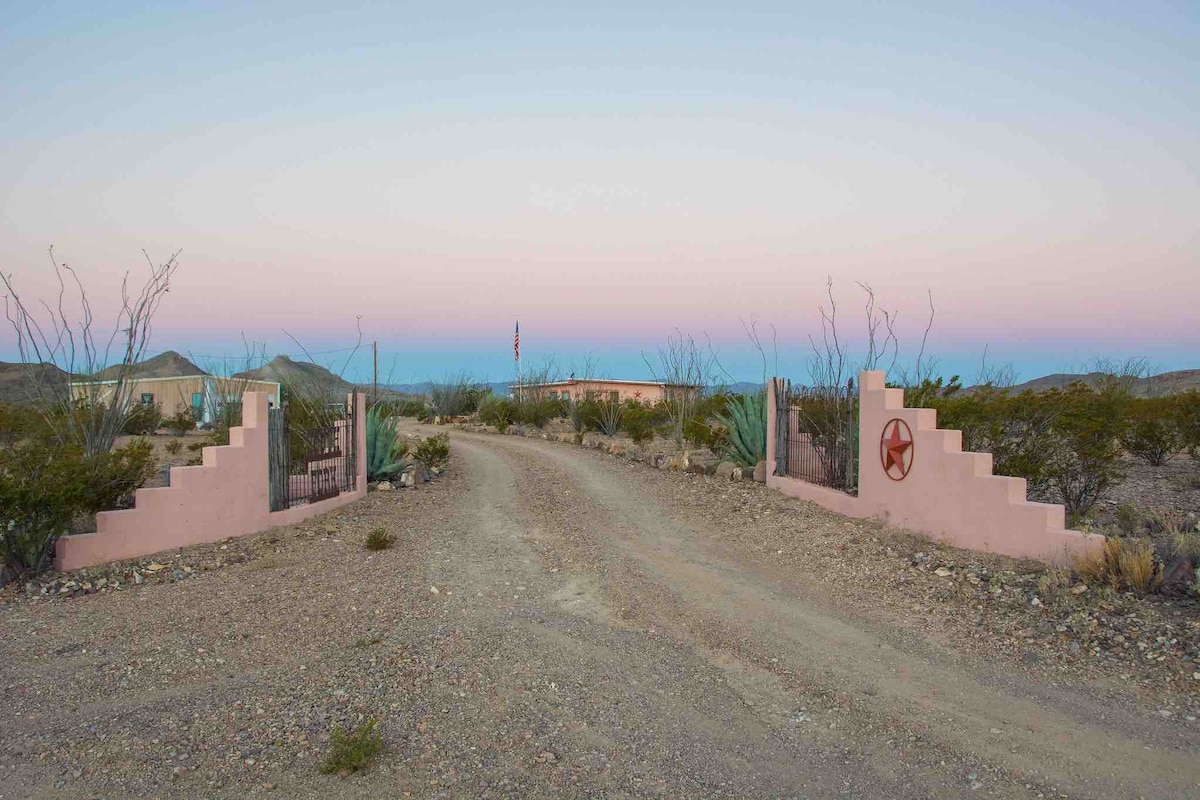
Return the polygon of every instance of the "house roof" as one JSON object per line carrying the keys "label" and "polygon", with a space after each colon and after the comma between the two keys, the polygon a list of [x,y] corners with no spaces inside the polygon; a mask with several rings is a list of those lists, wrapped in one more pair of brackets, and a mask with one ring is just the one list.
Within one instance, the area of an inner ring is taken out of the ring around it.
{"label": "house roof", "polygon": [[[230,381],[243,382],[249,384],[267,384],[278,387],[280,386],[279,382],[266,380],[245,378],[228,378],[203,374],[186,375],[161,377],[127,377],[123,382],[130,385],[135,384],[154,382],[167,382],[190,381],[198,379],[210,379],[214,381]],[[78,380],[70,382],[70,386],[112,385],[117,384],[119,380]]]}
{"label": "house roof", "polygon": [[[564,380],[550,382],[528,383],[511,383],[509,388],[542,388],[567,387],[580,385],[619,384],[624,385],[665,387],[678,385],[664,382],[649,380],[633,380],[598,378],[573,378]],[[693,385],[687,388],[698,388]]]}

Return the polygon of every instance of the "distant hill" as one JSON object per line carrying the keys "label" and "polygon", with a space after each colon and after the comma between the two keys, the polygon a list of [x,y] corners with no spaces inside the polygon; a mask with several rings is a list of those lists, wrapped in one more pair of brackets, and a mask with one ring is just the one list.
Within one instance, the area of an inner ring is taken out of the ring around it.
{"label": "distant hill", "polygon": [[[1137,396],[1147,396],[1161,394],[1171,394],[1200,388],[1200,369],[1192,369],[1167,372],[1157,375],[1133,380],[1132,391]],[[1041,377],[1010,387],[1008,391],[1015,393],[1027,390],[1040,391],[1063,388],[1077,381],[1094,387],[1105,377],[1104,373],[1093,372],[1084,374],[1059,373]]]}
{"label": "distant hill", "polygon": [[35,387],[35,382],[46,384],[55,382],[64,384],[68,382],[70,375],[49,363],[34,365],[19,363],[0,362],[0,402],[19,404],[29,403],[38,399]]}
{"label": "distant hill", "polygon": [[236,373],[233,377],[257,380],[274,381],[285,385],[319,387],[330,390],[349,391],[354,385],[336,375],[326,368],[312,363],[294,361],[285,355],[279,355],[266,364],[253,370]]}
{"label": "distant hill", "polygon": [[[162,378],[207,375],[208,373],[177,352],[169,350],[133,366],[131,376],[137,378]],[[97,376],[99,380],[107,380],[116,379],[120,370],[119,364],[101,371]]]}

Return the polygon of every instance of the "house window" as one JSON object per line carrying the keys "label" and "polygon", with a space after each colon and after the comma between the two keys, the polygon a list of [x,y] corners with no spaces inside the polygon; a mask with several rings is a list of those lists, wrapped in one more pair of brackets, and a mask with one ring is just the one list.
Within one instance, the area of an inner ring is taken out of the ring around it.
{"label": "house window", "polygon": [[191,407],[193,418],[197,420],[201,419],[203,411],[203,393],[192,393],[191,400]]}
{"label": "house window", "polygon": [[561,394],[561,398],[565,400],[569,400],[571,395],[570,396],[570,391],[566,390],[564,390]]}
{"label": "house window", "polygon": [[141,393],[141,405],[146,406],[152,406],[154,403],[154,397],[152,393]]}

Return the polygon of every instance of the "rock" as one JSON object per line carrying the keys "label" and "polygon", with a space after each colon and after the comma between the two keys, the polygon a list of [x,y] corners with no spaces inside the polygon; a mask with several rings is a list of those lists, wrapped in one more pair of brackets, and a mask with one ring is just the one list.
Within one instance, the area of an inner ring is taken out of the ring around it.
{"label": "rock", "polygon": [[152,572],[157,572],[163,569],[163,565],[159,564],[155,562],[153,562],[147,566],[145,570]]}
{"label": "rock", "polygon": [[1041,607],[1042,603],[1039,598],[1034,596],[1029,604],[1033,607]]}
{"label": "rock", "polygon": [[767,475],[767,462],[764,460],[757,463],[754,469],[753,476],[753,481],[760,483],[765,483]]}
{"label": "rock", "polygon": [[611,455],[618,455],[622,454],[623,450],[620,444],[614,443],[609,446],[607,452]]}
{"label": "rock", "polygon": [[1081,583],[1075,586],[1070,590],[1072,594],[1076,595],[1080,595],[1088,591],[1088,585]]}
{"label": "rock", "polygon": [[938,567],[935,571],[935,575],[942,577],[948,577],[953,575],[953,571],[945,567]]}
{"label": "rock", "polygon": [[694,462],[688,467],[687,472],[698,475],[706,475],[706,466],[698,462]]}
{"label": "rock", "polygon": [[389,491],[394,491],[395,487],[390,481],[381,481],[377,486],[377,490],[386,492]]}
{"label": "rock", "polygon": [[666,469],[670,471],[686,471],[691,461],[686,453],[682,455],[669,457],[666,462]]}
{"label": "rock", "polygon": [[430,589],[431,594],[437,595],[441,593],[440,592],[439,589],[435,586],[431,586]]}
{"label": "rock", "polygon": [[730,475],[730,480],[737,481],[743,480],[744,474],[743,468],[737,467],[732,472]]}
{"label": "rock", "polygon": [[732,462],[726,461],[722,461],[716,466],[715,475],[720,478],[730,479],[734,470],[738,467]]}
{"label": "rock", "polygon": [[557,761],[557,755],[549,751],[544,751],[535,756],[534,761],[538,763],[552,763]]}
{"label": "rock", "polygon": [[140,585],[144,582],[144,578],[141,574],[135,571],[133,574],[134,582],[136,585]]}

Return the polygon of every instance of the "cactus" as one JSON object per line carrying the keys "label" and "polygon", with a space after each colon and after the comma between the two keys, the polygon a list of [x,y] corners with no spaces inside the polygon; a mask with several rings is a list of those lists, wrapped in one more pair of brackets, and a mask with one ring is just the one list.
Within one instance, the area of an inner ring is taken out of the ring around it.
{"label": "cactus", "polygon": [[368,410],[366,417],[367,470],[368,480],[377,480],[390,477],[404,470],[410,463],[404,458],[408,447],[397,444],[398,433],[395,419],[386,415],[381,406],[375,406]]}
{"label": "cactus", "polygon": [[766,457],[767,411],[765,395],[761,393],[747,394],[730,399],[724,413],[720,413],[715,416],[728,431],[724,441],[725,455],[740,466],[751,468]]}

